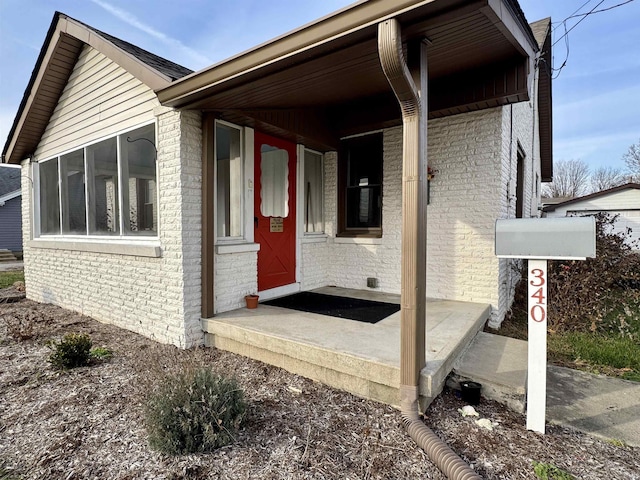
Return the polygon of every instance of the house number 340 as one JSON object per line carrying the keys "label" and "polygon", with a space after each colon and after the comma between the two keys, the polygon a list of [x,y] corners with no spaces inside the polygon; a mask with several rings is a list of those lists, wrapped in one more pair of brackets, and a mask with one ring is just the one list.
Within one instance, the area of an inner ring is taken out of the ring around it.
{"label": "house number 340", "polygon": [[532,320],[539,323],[544,322],[546,318],[547,302],[546,293],[546,268],[531,268],[530,265],[529,276],[529,315]]}

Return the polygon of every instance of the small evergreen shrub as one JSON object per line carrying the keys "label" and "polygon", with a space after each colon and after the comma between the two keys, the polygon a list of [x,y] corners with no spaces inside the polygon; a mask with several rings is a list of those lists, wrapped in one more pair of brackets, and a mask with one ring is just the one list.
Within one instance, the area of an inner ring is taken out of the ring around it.
{"label": "small evergreen shrub", "polygon": [[47,345],[53,350],[49,357],[49,361],[56,369],[69,369],[87,365],[90,360],[90,355],[92,344],[90,337],[84,334],[71,333],[64,336],[60,342],[50,341]]}
{"label": "small evergreen shrub", "polygon": [[242,391],[234,379],[229,379],[216,375],[208,369],[189,371],[167,377],[147,399],[145,409],[146,426],[151,447],[162,452],[175,455],[200,452],[207,452],[229,444],[234,440],[234,434],[243,421],[246,409]]}

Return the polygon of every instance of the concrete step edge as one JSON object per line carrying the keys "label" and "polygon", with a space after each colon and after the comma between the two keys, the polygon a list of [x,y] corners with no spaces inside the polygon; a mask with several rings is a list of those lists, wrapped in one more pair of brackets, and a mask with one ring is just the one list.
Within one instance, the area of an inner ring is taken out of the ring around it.
{"label": "concrete step edge", "polygon": [[326,349],[312,344],[304,344],[306,348],[302,350],[299,346],[302,342],[265,334],[239,327],[235,327],[228,324],[218,324],[206,320],[202,323],[208,322],[205,328],[205,335],[217,335],[258,348],[271,350],[274,354],[286,355],[292,358],[308,362],[313,358],[317,361],[313,363],[325,368],[330,368],[338,372],[360,378],[364,378],[360,372],[364,369],[368,370],[367,377],[379,384],[397,388],[400,379],[399,367],[378,363],[374,361],[363,359],[344,353]]}

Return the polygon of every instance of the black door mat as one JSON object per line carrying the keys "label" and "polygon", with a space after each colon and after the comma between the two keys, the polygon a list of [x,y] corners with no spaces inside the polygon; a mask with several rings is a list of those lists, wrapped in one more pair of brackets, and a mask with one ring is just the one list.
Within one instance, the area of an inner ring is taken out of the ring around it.
{"label": "black door mat", "polygon": [[264,302],[263,304],[312,313],[360,321],[370,323],[375,323],[400,310],[400,305],[396,304],[316,293],[312,292],[302,292]]}

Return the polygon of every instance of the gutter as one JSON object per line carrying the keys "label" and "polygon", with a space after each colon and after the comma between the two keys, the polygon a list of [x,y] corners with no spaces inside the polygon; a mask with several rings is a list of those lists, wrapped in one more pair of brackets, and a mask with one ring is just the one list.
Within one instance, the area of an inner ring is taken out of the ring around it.
{"label": "gutter", "polygon": [[432,462],[451,480],[473,480],[482,478],[449,447],[419,418],[419,390],[420,372],[425,364],[426,309],[426,192],[427,154],[426,150],[427,120],[427,47],[424,41],[420,44],[420,90],[416,85],[409,71],[402,49],[400,25],[396,17],[378,23],[378,49],[382,68],[400,104],[403,122],[402,238],[401,251],[402,260],[401,277],[401,325],[400,400],[403,423],[408,434],[427,454]]}

